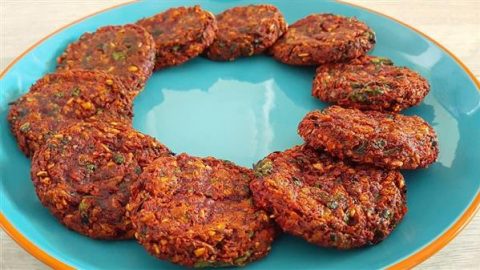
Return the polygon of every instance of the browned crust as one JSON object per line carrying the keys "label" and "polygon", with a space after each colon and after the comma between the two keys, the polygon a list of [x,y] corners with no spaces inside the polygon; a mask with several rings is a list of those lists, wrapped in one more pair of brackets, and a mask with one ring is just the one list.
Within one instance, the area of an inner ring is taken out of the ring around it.
{"label": "browned crust", "polygon": [[94,71],[68,71],[64,72],[46,75],[32,86],[29,92],[12,103],[9,110],[8,119],[12,133],[16,137],[19,147],[27,156],[31,156],[53,134],[63,127],[67,126],[82,120],[113,119],[117,121],[130,123],[132,115],[132,101],[127,89],[118,78],[105,73]]}
{"label": "browned crust", "polygon": [[75,231],[93,238],[102,239],[121,239],[132,238],[134,234],[130,219],[125,215],[125,207],[129,200],[130,194],[130,185],[136,182],[144,167],[157,157],[170,155],[170,151],[154,139],[138,132],[126,125],[114,122],[81,122],[54,134],[39,151],[35,153],[32,162],[31,176],[38,196],[43,205],[48,208],[59,221],[67,227]]}
{"label": "browned crust", "polygon": [[317,68],[312,88],[312,95],[325,102],[337,104],[343,107],[354,108],[365,110],[389,111],[398,112],[402,110],[419,104],[428,93],[430,89],[428,81],[419,74],[405,67],[394,66],[392,61],[386,58],[371,56],[363,56],[349,62],[323,65]]}
{"label": "browned crust", "polygon": [[105,26],[92,33],[84,33],[77,41],[70,43],[63,53],[57,60],[58,65],[57,70],[62,71],[77,69],[102,71],[117,76],[121,79],[125,86],[129,88],[132,96],[137,95],[143,88],[146,82],[151,75],[153,70],[155,58],[155,43],[152,36],[142,27],[132,24],[118,26]]}
{"label": "browned crust", "polygon": [[362,111],[355,109],[347,109],[337,106],[332,106],[322,111],[314,111],[307,114],[301,122],[298,129],[299,133],[309,145],[315,148],[323,149],[333,155],[342,159],[347,158],[359,163],[372,164],[380,167],[394,169],[413,169],[426,167],[434,162],[438,155],[438,140],[434,129],[419,116],[406,116],[398,114],[388,114],[375,111]]}
{"label": "browned crust", "polygon": [[232,163],[210,157],[204,158],[191,157],[185,154],[181,154],[175,157],[158,158],[142,173],[139,185],[133,187],[131,204],[127,208],[131,213],[137,239],[152,255],[178,264],[197,267],[242,265],[266,256],[274,237],[274,228],[269,218],[265,212],[254,207],[248,185],[254,177],[252,170],[237,166]]}
{"label": "browned crust", "polygon": [[297,146],[282,152],[276,152],[271,154],[257,164],[255,170],[260,178],[252,182],[251,186],[256,205],[272,213],[278,225],[286,232],[303,238],[312,243],[325,247],[331,247],[341,249],[349,249],[378,243],[388,236],[402,219],[407,212],[406,201],[406,189],[403,177],[398,171],[383,170],[378,168],[360,165],[355,165],[333,158],[324,152],[315,150],[307,146]]}
{"label": "browned crust", "polygon": [[270,51],[276,59],[284,63],[294,65],[317,65],[330,62],[338,62],[356,58],[366,54],[375,44],[375,33],[365,24],[352,17],[346,17],[338,15],[328,14],[312,14],[290,25],[286,33],[272,46]]}
{"label": "browned crust", "polygon": [[261,53],[274,44],[277,39],[285,33],[287,25],[283,16],[277,8],[271,5],[250,5],[246,6],[236,7],[224,11],[216,16],[218,28],[215,40],[206,51],[207,57],[213,60],[224,61],[228,60],[231,61],[239,57],[250,56]]}
{"label": "browned crust", "polygon": [[155,68],[156,70],[167,67],[181,64],[199,55],[213,42],[217,28],[215,17],[210,12],[203,10],[199,5],[192,7],[182,7],[172,8],[153,16],[139,20],[136,24],[145,28],[153,37],[155,41],[156,51],[156,59]]}

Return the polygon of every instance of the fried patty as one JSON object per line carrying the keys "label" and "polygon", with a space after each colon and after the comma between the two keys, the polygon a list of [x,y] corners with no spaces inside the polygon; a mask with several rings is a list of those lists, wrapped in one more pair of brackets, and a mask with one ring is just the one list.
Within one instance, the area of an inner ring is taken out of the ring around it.
{"label": "fried patty", "polygon": [[346,17],[338,15],[328,14],[312,14],[300,20],[289,26],[287,32],[272,46],[270,51],[276,59],[284,63],[294,65],[317,65],[332,62],[338,62],[356,58],[366,54],[375,44],[375,34],[366,24],[352,17]]}
{"label": "fried patty", "polygon": [[428,81],[419,74],[405,67],[400,67],[394,66],[392,61],[386,58],[371,56],[363,56],[349,62],[323,65],[317,68],[312,88],[312,95],[325,102],[337,104],[343,107],[355,108],[363,110],[370,110],[398,112],[402,110],[416,105],[421,102],[428,93],[430,89]]}
{"label": "fried patty", "polygon": [[364,165],[353,165],[345,161],[337,160],[324,152],[304,145],[294,147],[283,152],[274,152],[261,161],[254,167],[259,178],[250,184],[256,205],[272,213],[278,225],[286,232],[303,238],[312,243],[325,247],[331,247],[341,249],[349,249],[378,243],[388,236],[403,218],[407,211],[406,200],[406,188],[403,176],[398,171],[381,169]]}
{"label": "fried patty", "polygon": [[61,128],[82,120],[116,119],[116,121],[131,123],[132,113],[132,101],[127,88],[115,76],[95,71],[69,71],[65,72],[46,75],[32,86],[29,92],[11,104],[8,116],[11,130],[15,137],[20,148],[27,156],[31,156],[49,138]]}
{"label": "fried patty", "polygon": [[181,154],[175,157],[166,157],[155,160],[142,174],[138,183],[132,190],[132,199],[127,209],[130,213],[136,232],[135,237],[150,253],[157,257],[178,264],[197,267],[220,266],[240,266],[266,256],[274,237],[274,229],[271,221],[265,212],[254,207],[248,184],[255,178],[252,170],[237,166],[232,163],[210,157],[199,158]]}
{"label": "fried patty", "polygon": [[170,151],[164,146],[151,137],[142,134],[123,124],[112,122],[80,122],[54,134],[39,151],[35,153],[32,162],[31,174],[37,195],[44,206],[48,208],[57,219],[67,227],[75,231],[93,238],[102,239],[124,239],[133,238],[134,233],[130,219],[125,214],[125,209],[130,197],[130,186],[137,181],[145,166],[158,157],[171,155]]}
{"label": "fried patty", "polygon": [[373,164],[380,167],[392,169],[413,169],[426,167],[434,162],[438,155],[437,137],[435,131],[428,123],[418,116],[406,116],[399,114],[390,114],[374,111],[361,111],[357,109],[348,109],[337,106],[331,106],[322,111],[314,111],[307,114],[299,125],[298,131],[307,144],[315,148],[322,149],[341,159],[348,158],[358,163]]}
{"label": "fried patty", "polygon": [[242,56],[250,56],[261,53],[274,44],[277,39],[285,33],[287,26],[283,16],[277,8],[271,5],[249,5],[247,6],[235,7],[224,11],[216,16],[218,26],[218,30],[213,44],[207,49],[206,53],[207,57],[213,60],[225,61],[227,60],[231,61]]}
{"label": "fried patty", "polygon": [[131,89],[132,97],[139,93],[152,73],[155,59],[155,44],[151,35],[144,28],[131,24],[119,26],[105,26],[92,33],[85,33],[76,41],[68,45],[65,51],[57,60],[58,65],[57,70],[62,71],[77,69],[102,71],[119,77],[123,82],[125,86]]}
{"label": "fried patty", "polygon": [[153,16],[138,21],[137,24],[145,28],[153,37],[155,41],[156,51],[156,56],[155,69],[159,69],[167,67],[181,64],[199,55],[213,42],[217,28],[215,17],[210,12],[203,10],[199,5],[192,7],[182,7],[172,8]]}

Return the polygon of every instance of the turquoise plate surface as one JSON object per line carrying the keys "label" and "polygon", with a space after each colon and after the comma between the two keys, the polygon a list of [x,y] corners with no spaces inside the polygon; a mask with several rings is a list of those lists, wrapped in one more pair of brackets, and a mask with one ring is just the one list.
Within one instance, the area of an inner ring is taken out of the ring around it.
{"label": "turquoise plate surface", "polygon": [[[473,80],[452,56],[427,38],[397,22],[377,14],[342,3],[313,1],[232,1],[207,0],[198,2],[204,8],[216,13],[234,6],[252,3],[272,3],[282,11],[289,24],[313,12],[321,13],[328,12],[357,17],[372,27],[377,34],[378,43],[370,54],[392,58],[397,65],[403,65],[418,71],[430,81],[432,91],[420,105],[404,112],[409,115],[420,115],[438,131],[440,151],[438,162],[426,169],[404,172],[408,186],[408,214],[391,236],[376,246],[348,251],[340,251],[313,246],[300,239],[283,235],[273,245],[271,254],[264,259],[249,265],[245,269],[347,269],[386,268],[410,257],[446,233],[452,225],[457,222],[479,194],[480,180],[480,93]],[[147,134],[154,136],[177,153],[184,152],[200,156],[213,156],[233,161],[244,166],[250,166],[270,152],[286,149],[302,142],[296,132],[298,123],[309,110],[323,108],[325,104],[311,97],[310,90],[314,69],[284,65],[267,56],[257,56],[226,63],[213,62],[201,57],[180,66],[163,70],[154,74],[134,104],[134,127]],[[25,93],[34,82],[45,74],[54,71],[56,58],[70,42],[74,41],[83,33],[105,25],[130,23],[174,6],[191,5],[191,1],[150,1],[131,3],[90,17],[55,34],[31,50],[10,68],[1,80],[0,129],[1,212],[12,226],[37,247],[65,264],[82,269],[173,269],[179,267],[150,256],[134,241],[96,241],[70,231],[58,223],[38,201],[29,174],[30,162],[18,149],[7,123],[8,103]]]}

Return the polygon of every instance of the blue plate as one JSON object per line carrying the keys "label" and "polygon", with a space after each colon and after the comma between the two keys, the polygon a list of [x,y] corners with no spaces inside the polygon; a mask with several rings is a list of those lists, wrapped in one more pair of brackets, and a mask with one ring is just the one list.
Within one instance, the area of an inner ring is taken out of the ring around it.
{"label": "blue plate", "polygon": [[[230,1],[207,0],[199,2],[204,8],[216,13],[236,5],[271,2],[281,10],[289,23],[314,12],[328,12],[358,17],[372,27],[377,34],[378,42],[371,54],[389,57],[397,64],[406,66],[419,72],[431,82],[432,91],[420,105],[404,112],[409,115],[417,114],[429,122],[438,131],[440,151],[439,160],[428,169],[404,172],[408,186],[408,214],[391,236],[376,246],[348,251],[340,251],[313,246],[300,239],[283,235],[274,243],[271,254],[263,260],[248,265],[247,269],[320,269],[337,268],[352,269],[412,266],[421,261],[446,244],[473,215],[479,204],[480,171],[478,167],[480,159],[480,94],[473,77],[451,55],[430,39],[396,21],[366,10],[336,2],[304,1]],[[156,72],[148,82],[146,89],[136,98],[134,125],[138,130],[154,136],[173,150],[201,156],[211,155],[249,166],[272,151],[282,150],[302,142],[296,132],[298,122],[308,111],[326,106],[309,95],[314,69],[289,66],[280,63],[267,56],[256,56],[225,63],[213,62],[200,57],[180,66]],[[106,11],[63,29],[34,47],[8,69],[1,80],[0,120],[1,222],[6,231],[36,256],[55,267],[69,266],[85,269],[172,269],[178,267],[148,255],[135,241],[96,241],[70,231],[58,223],[36,198],[29,174],[30,162],[17,148],[6,119],[9,103],[28,91],[30,85],[47,73],[54,71],[56,58],[70,42],[74,41],[83,33],[105,25],[129,23],[162,11],[172,6],[191,5],[191,1],[134,2]]]}

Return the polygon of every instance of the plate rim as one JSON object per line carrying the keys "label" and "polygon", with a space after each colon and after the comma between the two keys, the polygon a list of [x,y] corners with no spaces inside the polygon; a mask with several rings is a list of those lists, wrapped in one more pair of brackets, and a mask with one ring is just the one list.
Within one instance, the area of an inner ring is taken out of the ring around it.
{"label": "plate rim", "polygon": [[[396,269],[410,269],[424,261],[436,253],[444,247],[460,233],[472,219],[480,208],[480,191],[479,190],[470,204],[457,220],[440,235],[433,240],[405,258],[398,261],[386,267],[391,270]],[[65,263],[42,249],[33,243],[25,236],[17,230],[13,224],[4,215],[0,210],[0,227],[21,247],[33,256],[45,264],[55,269],[76,269]],[[337,0],[338,3],[354,7],[386,18],[400,24],[422,36],[440,48],[454,60],[464,71],[470,78],[477,87],[480,92],[480,83],[475,76],[463,62],[452,52],[437,41],[423,32],[395,18],[375,10],[341,0]],[[110,10],[137,2],[137,0],[133,0],[102,9],[73,21],[57,29],[36,42],[11,61],[0,74],[0,80],[4,77],[13,66],[27,54],[49,38],[63,30],[86,19]]]}

